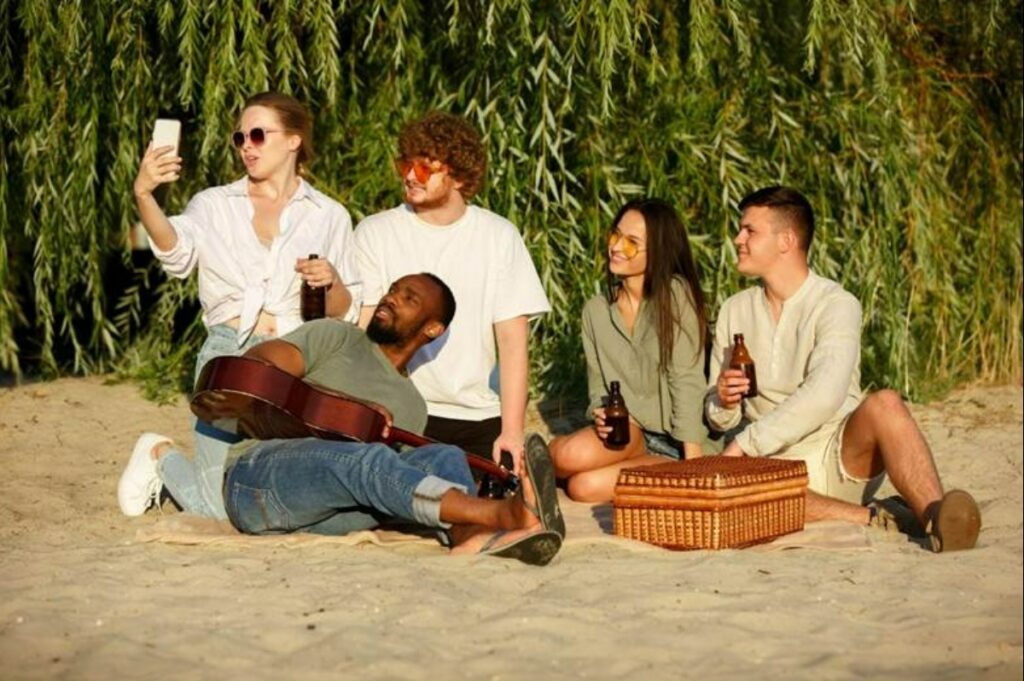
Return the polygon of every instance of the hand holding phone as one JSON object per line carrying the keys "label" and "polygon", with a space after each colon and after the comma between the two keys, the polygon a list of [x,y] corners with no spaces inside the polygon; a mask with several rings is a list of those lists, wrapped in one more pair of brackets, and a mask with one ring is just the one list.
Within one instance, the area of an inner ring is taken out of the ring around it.
{"label": "hand holding phone", "polygon": [[181,125],[180,121],[171,119],[157,119],[154,125],[152,137],[152,148],[158,148],[168,146],[173,147],[169,154],[172,157],[178,157],[179,148]]}
{"label": "hand holding phone", "polygon": [[180,121],[169,119],[158,119],[155,123],[151,142],[144,155],[134,185],[134,193],[139,197],[151,194],[159,185],[177,180],[181,169],[181,159],[178,155],[181,125]]}

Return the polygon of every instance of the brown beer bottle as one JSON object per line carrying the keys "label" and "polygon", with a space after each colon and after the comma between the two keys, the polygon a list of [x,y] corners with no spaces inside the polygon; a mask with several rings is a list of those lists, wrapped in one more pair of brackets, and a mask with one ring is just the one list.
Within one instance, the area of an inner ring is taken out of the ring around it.
{"label": "brown beer bottle", "polygon": [[758,395],[755,365],[745,344],[743,334],[734,334],[734,343],[729,368],[743,371],[744,375],[750,382],[749,387],[743,396],[747,398],[752,398]]}
{"label": "brown beer bottle", "polygon": [[[326,287],[315,287],[310,285],[303,279],[300,294],[300,314],[303,321],[309,321],[325,317],[326,291]],[[309,259],[314,260],[318,258],[318,254],[310,254]]]}
{"label": "brown beer bottle", "polygon": [[605,424],[612,428],[606,439],[606,444],[612,448],[622,448],[629,444],[630,439],[629,418],[629,413],[620,391],[619,381],[611,381],[610,386],[610,391],[606,399],[605,416]]}

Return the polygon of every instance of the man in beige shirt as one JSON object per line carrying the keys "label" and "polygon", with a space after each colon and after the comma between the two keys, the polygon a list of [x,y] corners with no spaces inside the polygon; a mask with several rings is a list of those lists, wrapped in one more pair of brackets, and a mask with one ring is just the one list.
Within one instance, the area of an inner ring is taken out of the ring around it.
{"label": "man in beige shirt", "polygon": [[[861,310],[858,300],[838,284],[809,270],[808,255],[815,224],[810,203],[797,191],[784,187],[769,187],[750,194],[739,204],[742,213],[736,243],[740,273],[761,279],[760,284],[732,296],[722,305],[716,325],[710,375],[718,378],[706,396],[706,416],[715,430],[741,429],[722,454],[778,457],[806,461],[809,477],[807,521],[838,519],[867,524],[875,518],[879,507],[867,503],[886,473],[927,531],[935,552],[973,548],[980,530],[980,512],[971,495],[958,489],[944,494],[928,444],[898,393],[887,389],[863,396],[859,387]],[[734,334],[741,334],[756,365],[757,396],[744,397],[751,384],[741,371],[728,368]]]}

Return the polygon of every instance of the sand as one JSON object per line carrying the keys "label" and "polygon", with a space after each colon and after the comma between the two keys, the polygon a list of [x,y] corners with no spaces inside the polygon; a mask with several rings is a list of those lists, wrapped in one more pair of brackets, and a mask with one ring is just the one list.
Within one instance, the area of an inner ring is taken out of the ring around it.
{"label": "sand", "polygon": [[679,678],[724,679],[794,678],[1009,679],[1022,678],[1022,387],[962,389],[938,404],[914,406],[947,486],[968,488],[981,504],[985,526],[974,551],[934,556],[902,535],[849,527],[862,542],[849,548],[674,553],[609,538],[599,542],[570,536],[555,562],[543,569],[491,558],[451,558],[437,546],[422,542],[394,545],[254,542],[191,546],[142,542],[138,537],[169,519],[153,512],[135,520],[121,516],[115,498],[116,482],[138,432],[150,429],[189,441],[184,403],[161,407],[143,400],[135,387],[86,377],[0,390],[0,678],[275,678],[442,679]]}

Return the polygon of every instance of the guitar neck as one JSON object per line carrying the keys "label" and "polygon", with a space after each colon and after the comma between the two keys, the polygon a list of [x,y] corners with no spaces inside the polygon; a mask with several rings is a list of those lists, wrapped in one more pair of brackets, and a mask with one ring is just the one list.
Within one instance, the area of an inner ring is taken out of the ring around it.
{"label": "guitar neck", "polygon": [[[510,471],[497,464],[491,459],[469,452],[464,452],[469,466],[490,475],[503,482],[509,482],[515,477]],[[438,442],[425,436],[397,428],[393,426],[387,439],[387,443],[398,443],[416,447],[437,443]]]}

